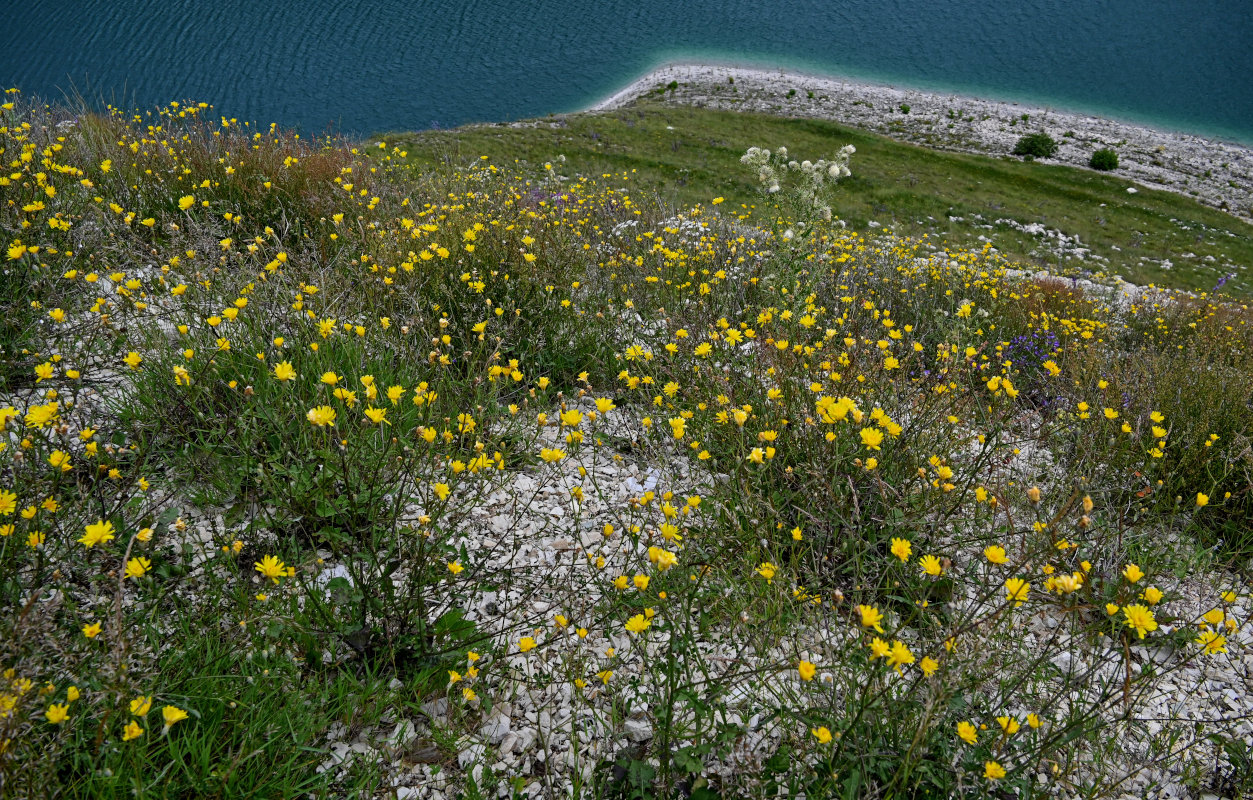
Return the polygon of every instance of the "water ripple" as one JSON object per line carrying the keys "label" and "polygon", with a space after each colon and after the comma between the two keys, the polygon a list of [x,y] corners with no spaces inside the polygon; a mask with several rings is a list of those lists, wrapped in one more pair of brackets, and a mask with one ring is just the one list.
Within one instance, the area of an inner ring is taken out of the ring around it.
{"label": "water ripple", "polygon": [[306,0],[302,1],[78,0],[70,13],[54,0],[29,0],[10,9],[0,32],[0,82],[54,99],[73,86],[92,98],[149,106],[175,99],[211,101],[225,115],[322,131],[332,122],[356,133],[525,117],[581,107],[627,83],[661,59],[702,58],[796,68],[914,86],[1015,99],[1253,141],[1252,16],[1238,3],[1196,0],[1183,16],[1171,0],[1143,0],[1128,14],[1106,0],[1035,0],[1014,4],[976,0],[951,5],[923,0],[782,0],[767,4],[737,0],[531,0],[525,3],[496,0]]}

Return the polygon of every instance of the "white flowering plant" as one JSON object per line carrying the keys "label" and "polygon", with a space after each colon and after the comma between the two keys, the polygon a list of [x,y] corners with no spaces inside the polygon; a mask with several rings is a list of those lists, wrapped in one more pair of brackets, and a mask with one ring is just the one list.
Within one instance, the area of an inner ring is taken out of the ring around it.
{"label": "white flowering plant", "polygon": [[851,175],[848,164],[856,149],[852,144],[842,147],[832,159],[798,161],[790,157],[787,147],[781,147],[774,151],[754,146],[749,148],[741,158],[741,163],[754,169],[763,191],[770,195],[781,194],[801,218],[816,216],[825,221],[831,221],[831,211],[828,201],[831,192],[838,181]]}

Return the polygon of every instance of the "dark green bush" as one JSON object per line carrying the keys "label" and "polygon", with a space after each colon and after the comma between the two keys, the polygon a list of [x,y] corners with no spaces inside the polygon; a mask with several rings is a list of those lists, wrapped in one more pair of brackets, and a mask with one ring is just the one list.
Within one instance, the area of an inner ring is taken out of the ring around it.
{"label": "dark green bush", "polygon": [[1051,158],[1056,154],[1058,147],[1054,139],[1046,133],[1035,133],[1022,136],[1017,142],[1012,152],[1018,156],[1030,156],[1034,158]]}
{"label": "dark green bush", "polygon": [[1096,150],[1092,155],[1090,161],[1090,167],[1097,170],[1106,171],[1117,169],[1118,165],[1118,155],[1114,150],[1107,148]]}

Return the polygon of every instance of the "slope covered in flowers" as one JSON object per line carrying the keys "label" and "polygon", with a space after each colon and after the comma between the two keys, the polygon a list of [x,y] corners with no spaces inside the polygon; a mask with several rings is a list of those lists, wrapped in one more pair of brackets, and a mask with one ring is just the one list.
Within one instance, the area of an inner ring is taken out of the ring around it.
{"label": "slope covered in flowers", "polygon": [[773,796],[780,791],[857,796],[1000,796],[1005,790],[1113,797],[1132,779],[1248,782],[1248,715],[1202,697],[1184,713],[1167,703],[1179,692],[1246,681],[1250,497],[1253,337],[1247,306],[1219,298],[1117,288],[1024,274],[994,249],[933,251],[917,240],[856,234],[830,218],[827,200],[857,156],[798,163],[779,150],[729,154],[727,168],[750,169],[767,193],[753,215],[722,214],[720,197],[687,209],[665,208],[633,190],[630,175],[562,176],[557,166],[530,173],[482,160],[415,175],[392,149],[307,141],[174,103],[154,114],[99,116],[25,106],[11,94],[0,126],[4,309],[0,395],[0,783],[18,795],[405,796]]}

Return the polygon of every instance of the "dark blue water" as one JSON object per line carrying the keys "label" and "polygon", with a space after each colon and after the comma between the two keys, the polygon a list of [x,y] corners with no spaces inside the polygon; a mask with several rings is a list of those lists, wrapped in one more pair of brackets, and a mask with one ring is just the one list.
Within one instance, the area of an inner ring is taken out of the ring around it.
{"label": "dark blue water", "polygon": [[0,12],[0,82],[49,99],[73,92],[129,107],[147,107],[177,99],[211,102],[226,116],[297,127],[311,134],[331,129],[358,134],[513,119],[578,110],[665,61],[703,61],[769,66],[1048,105],[1253,143],[1253,7],[1245,0],[1001,0],[531,0],[413,1],[295,0],[77,0],[3,0]]}

